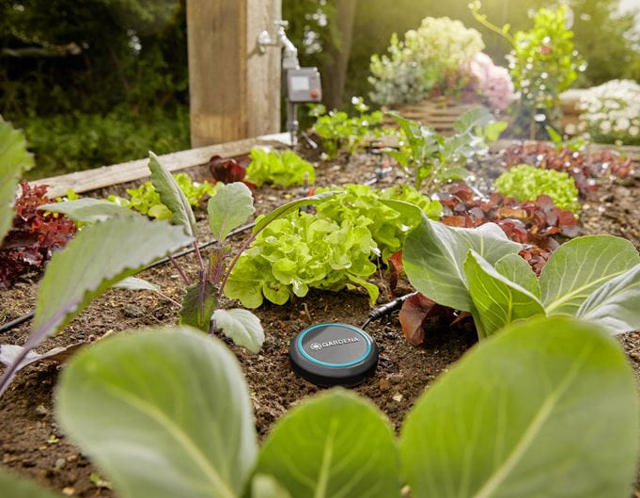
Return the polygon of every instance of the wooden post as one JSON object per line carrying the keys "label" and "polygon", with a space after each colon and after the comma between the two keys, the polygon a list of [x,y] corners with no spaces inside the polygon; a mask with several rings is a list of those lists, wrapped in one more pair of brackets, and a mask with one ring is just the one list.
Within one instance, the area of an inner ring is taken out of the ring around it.
{"label": "wooden post", "polygon": [[256,41],[259,31],[266,29],[274,36],[275,32],[273,21],[281,18],[281,0],[187,0],[191,133],[191,146],[196,147],[278,132],[280,128],[280,48],[270,47],[263,56],[258,50]]}

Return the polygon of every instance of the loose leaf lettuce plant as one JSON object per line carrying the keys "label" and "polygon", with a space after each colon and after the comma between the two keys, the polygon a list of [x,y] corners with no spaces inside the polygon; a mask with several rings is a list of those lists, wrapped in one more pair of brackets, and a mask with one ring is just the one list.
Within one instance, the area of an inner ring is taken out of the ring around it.
{"label": "loose leaf lettuce plant", "polygon": [[[143,214],[153,218],[170,220],[172,216],[171,211],[161,202],[160,196],[151,181],[144,183],[135,189],[127,189],[129,199],[113,195],[109,196],[108,200],[122,206],[133,209]],[[207,182],[194,182],[186,173],[179,173],[173,176],[173,177],[186,197],[192,207],[198,207],[203,198],[207,195],[210,196],[214,194],[217,187]]]}
{"label": "loose leaf lettuce plant", "polygon": [[[304,297],[311,288],[337,291],[344,288],[361,287],[367,291],[374,304],[379,294],[378,287],[366,281],[377,269],[375,261],[380,255],[386,263],[388,257],[400,249],[408,232],[419,223],[419,216],[402,216],[399,212],[383,203],[384,199],[404,200],[413,203],[428,216],[438,220],[441,214],[442,206],[408,186],[394,187],[380,191],[364,185],[351,184],[339,189],[341,193],[317,203],[316,214],[295,213],[276,221],[258,236],[250,249],[243,253],[229,278],[224,292],[228,297],[240,300],[245,307],[254,308],[263,304],[263,297],[276,304],[285,304],[291,296]],[[318,189],[319,195],[323,195],[330,189]]]}
{"label": "loose leaf lettuce plant", "polygon": [[[318,204],[316,210],[318,217],[329,219],[340,224],[347,220],[358,226],[367,227],[381,254],[385,263],[389,256],[400,250],[408,232],[419,223],[417,218],[405,219],[395,210],[387,206],[381,201],[386,200],[397,200],[407,202],[416,206],[431,219],[438,220],[442,213],[442,204],[436,200],[432,200],[409,185],[397,186],[379,190],[366,185],[354,184],[347,184],[340,188],[343,194],[326,200]],[[319,193],[330,190],[326,188],[315,190]]]}
{"label": "loose leaf lettuce plant", "polygon": [[[0,379],[0,394],[5,390],[31,351],[47,337],[61,330],[94,299],[119,282],[139,272],[154,260],[171,254],[190,244],[194,244],[200,265],[196,281],[192,283],[172,258],[187,287],[186,294],[180,314],[180,322],[206,331],[220,328],[237,343],[255,352],[260,349],[264,336],[259,320],[251,313],[242,309],[221,310],[217,308],[218,290],[223,288],[231,265],[227,266],[228,253],[223,241],[231,231],[242,224],[253,212],[252,197],[247,187],[240,183],[225,185],[210,199],[208,205],[210,226],[218,241],[206,270],[194,238],[195,219],[187,198],[168,170],[162,166],[155,155],[150,153],[151,180],[163,204],[171,211],[174,227],[163,221],[152,221],[128,209],[106,201],[84,199],[46,205],[41,208],[54,212],[62,212],[76,221],[89,224],[64,249],[53,256],[39,286],[32,334],[22,349]],[[256,228],[257,233],[278,216],[297,206],[314,203],[316,197],[291,202],[263,218]],[[8,204],[0,209],[2,217],[9,216],[11,210]],[[17,173],[20,167],[12,166]],[[138,284],[135,288],[145,287]]]}
{"label": "loose leaf lettuce plant", "polygon": [[[170,211],[172,223],[181,227],[186,235],[190,237],[195,250],[199,267],[194,280],[190,279],[175,260],[171,259],[186,287],[186,291],[179,314],[179,322],[212,333],[219,328],[237,344],[255,353],[261,348],[264,337],[263,329],[258,318],[247,310],[238,308],[225,310],[218,307],[220,294],[225,285],[230,272],[241,254],[260,231],[276,218],[297,207],[314,203],[317,199],[333,195],[328,193],[291,202],[277,209],[257,223],[253,234],[230,262],[229,248],[225,241],[232,231],[242,225],[254,212],[252,195],[248,187],[240,182],[220,185],[208,202],[207,208],[210,229],[216,241],[206,264],[193,237],[195,232],[195,218],[188,199],[172,175],[160,162],[156,154],[150,153],[151,182],[162,203]],[[95,213],[88,208],[99,208],[102,203],[98,200],[90,206],[68,202],[61,209],[79,221]]]}
{"label": "loose leaf lettuce plant", "polygon": [[20,181],[20,194],[14,205],[15,214],[11,226],[4,239],[0,244],[0,288],[8,288],[26,273],[40,273],[44,268],[55,251],[63,247],[76,234],[76,226],[73,221],[62,216],[41,210],[40,206],[52,201],[46,195],[47,185],[31,185],[25,181]]}
{"label": "loose leaf lettuce plant", "polygon": [[324,105],[318,105],[313,108],[310,114],[317,118],[312,130],[320,137],[325,152],[329,158],[334,159],[342,152],[351,155],[358,151],[367,138],[379,134],[383,119],[383,113],[379,111],[368,112],[369,108],[361,97],[353,97],[351,102],[356,112],[355,116],[350,116],[344,111],[331,110],[327,115]]}
{"label": "loose leaf lettuce plant", "polygon": [[407,119],[395,112],[388,112],[401,129],[400,150],[388,149],[385,152],[395,159],[401,167],[413,175],[415,189],[430,192],[450,180],[466,178],[468,172],[465,168],[468,159],[485,151],[488,144],[498,139],[507,124],[501,121],[496,122],[492,115],[485,109],[478,107],[468,111],[459,118],[454,125],[455,134],[449,137],[439,134],[433,129],[418,122]]}
{"label": "loose leaf lettuce plant", "polygon": [[362,287],[367,291],[373,303],[378,298],[378,287],[366,281],[376,270],[376,266],[370,259],[380,253],[368,229],[348,221],[340,223],[303,212],[296,212],[275,221],[258,236],[253,245],[240,257],[227,282],[224,293],[230,298],[240,300],[245,307],[257,309],[263,302],[263,296],[271,302],[281,305],[286,303],[292,295],[303,297],[313,288],[336,291],[346,288]]}
{"label": "loose leaf lettuce plant", "polygon": [[[473,229],[453,228],[423,217],[420,226],[408,235],[403,252],[404,267],[409,280],[417,290],[436,303],[472,313],[480,338],[491,335],[512,322],[538,315],[571,315],[605,327],[612,335],[635,330],[640,327],[640,257],[632,244],[625,239],[608,235],[577,237],[562,245],[553,253],[537,278],[528,264],[517,254],[522,246],[509,240],[497,225],[489,223]],[[415,207],[390,201],[399,209],[416,211]]]}
{"label": "loose leaf lettuce plant", "polygon": [[501,174],[495,181],[495,190],[506,196],[513,197],[519,201],[535,200],[541,195],[547,195],[552,199],[555,205],[562,209],[566,209],[576,213],[581,207],[578,198],[578,190],[572,177],[568,173],[549,169],[540,168],[524,164],[520,164]]}
{"label": "loose leaf lettuce plant", "polygon": [[[246,498],[400,498],[402,486],[408,484],[412,498],[467,498],[515,496],[626,498],[630,495],[638,457],[638,405],[634,376],[618,343],[598,326],[566,317],[549,317],[509,326],[500,334],[478,344],[418,399],[407,416],[398,441],[386,417],[369,401],[338,387],[298,404],[277,423],[262,446],[258,448],[250,395],[237,361],[220,340],[187,328],[154,330],[105,339],[77,355],[64,371],[56,393],[56,417],[61,427],[100,468],[121,498]],[[0,470],[0,488],[14,498],[51,498],[56,495]]]}
{"label": "loose leaf lettuce plant", "polygon": [[281,152],[274,150],[268,151],[260,147],[253,147],[250,152],[251,161],[246,170],[246,181],[253,183],[259,187],[266,183],[284,187],[289,187],[295,185],[313,184],[315,181],[315,170],[312,164],[303,159],[294,152],[289,150]]}

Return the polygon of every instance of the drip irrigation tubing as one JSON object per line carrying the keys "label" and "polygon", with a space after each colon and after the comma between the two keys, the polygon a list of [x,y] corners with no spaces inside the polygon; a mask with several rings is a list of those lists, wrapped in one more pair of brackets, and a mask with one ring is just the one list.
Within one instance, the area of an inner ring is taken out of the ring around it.
{"label": "drip irrigation tubing", "polygon": [[[30,312],[4,324],[0,325],[0,334],[6,333],[24,323],[29,321],[34,318],[35,312],[31,310]],[[245,232],[255,226],[255,222],[241,226],[230,232],[228,236],[234,236]],[[379,169],[375,176],[365,182],[365,185],[371,186],[375,184],[383,177],[387,170]],[[142,271],[153,268],[171,261],[169,257],[165,257],[158,260],[145,267]],[[178,258],[189,254],[195,251],[195,247],[193,246],[172,255],[173,258]],[[198,245],[198,250],[206,248],[219,241],[216,239],[213,239]]]}
{"label": "drip irrigation tubing", "polygon": [[[35,312],[32,311],[0,326],[0,334],[5,333],[22,324],[30,320],[34,317]],[[255,226],[255,222],[239,227],[231,231],[228,236],[234,236],[242,233],[254,227]],[[150,269],[169,262],[170,261],[170,257],[164,257],[146,266],[142,271]],[[170,256],[174,258],[179,258],[194,252],[196,250],[194,245]],[[197,246],[199,250],[206,248],[214,244],[219,240],[213,239]]]}

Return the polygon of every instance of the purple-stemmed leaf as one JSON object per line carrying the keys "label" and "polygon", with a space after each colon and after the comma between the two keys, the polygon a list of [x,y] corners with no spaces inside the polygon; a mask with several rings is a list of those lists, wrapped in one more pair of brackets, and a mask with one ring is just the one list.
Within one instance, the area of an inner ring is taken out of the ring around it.
{"label": "purple-stemmed leaf", "polygon": [[189,244],[194,240],[179,227],[173,227],[163,222],[153,222],[141,217],[130,219],[115,218],[84,228],[65,248],[52,257],[38,290],[35,315],[32,331],[22,353],[5,372],[0,382],[0,394],[5,390],[25,356],[48,336],[60,330],[92,300],[119,281],[138,272],[148,264]]}
{"label": "purple-stemmed leaf", "polygon": [[14,129],[0,117],[0,231],[0,243],[11,226],[12,220],[14,216],[12,209],[16,196],[16,191],[19,180],[23,172],[33,166],[33,157],[27,152],[26,145],[26,141],[23,134],[19,131]]}
{"label": "purple-stemmed leaf", "polygon": [[161,163],[158,158],[153,152],[149,152],[150,159],[149,164],[149,168],[151,172],[151,182],[160,196],[161,202],[172,212],[172,223],[176,225],[181,225],[189,236],[193,236],[195,232],[195,217],[189,202],[184,193],[175,180],[170,172]]}

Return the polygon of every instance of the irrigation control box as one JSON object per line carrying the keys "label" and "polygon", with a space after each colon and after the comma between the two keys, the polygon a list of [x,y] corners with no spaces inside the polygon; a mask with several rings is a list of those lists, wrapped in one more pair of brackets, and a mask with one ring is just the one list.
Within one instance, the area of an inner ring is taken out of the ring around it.
{"label": "irrigation control box", "polygon": [[350,325],[338,323],[325,323],[312,326],[304,330],[292,339],[289,350],[290,359],[294,370],[301,376],[314,384],[327,387],[335,385],[352,386],[357,385],[374,372],[378,361],[378,350],[375,342],[370,335],[358,328]]}
{"label": "irrigation control box", "polygon": [[320,74],[317,68],[313,67],[301,67],[303,68],[288,69],[286,72],[286,78],[287,100],[292,103],[320,102],[322,97],[322,92]]}

